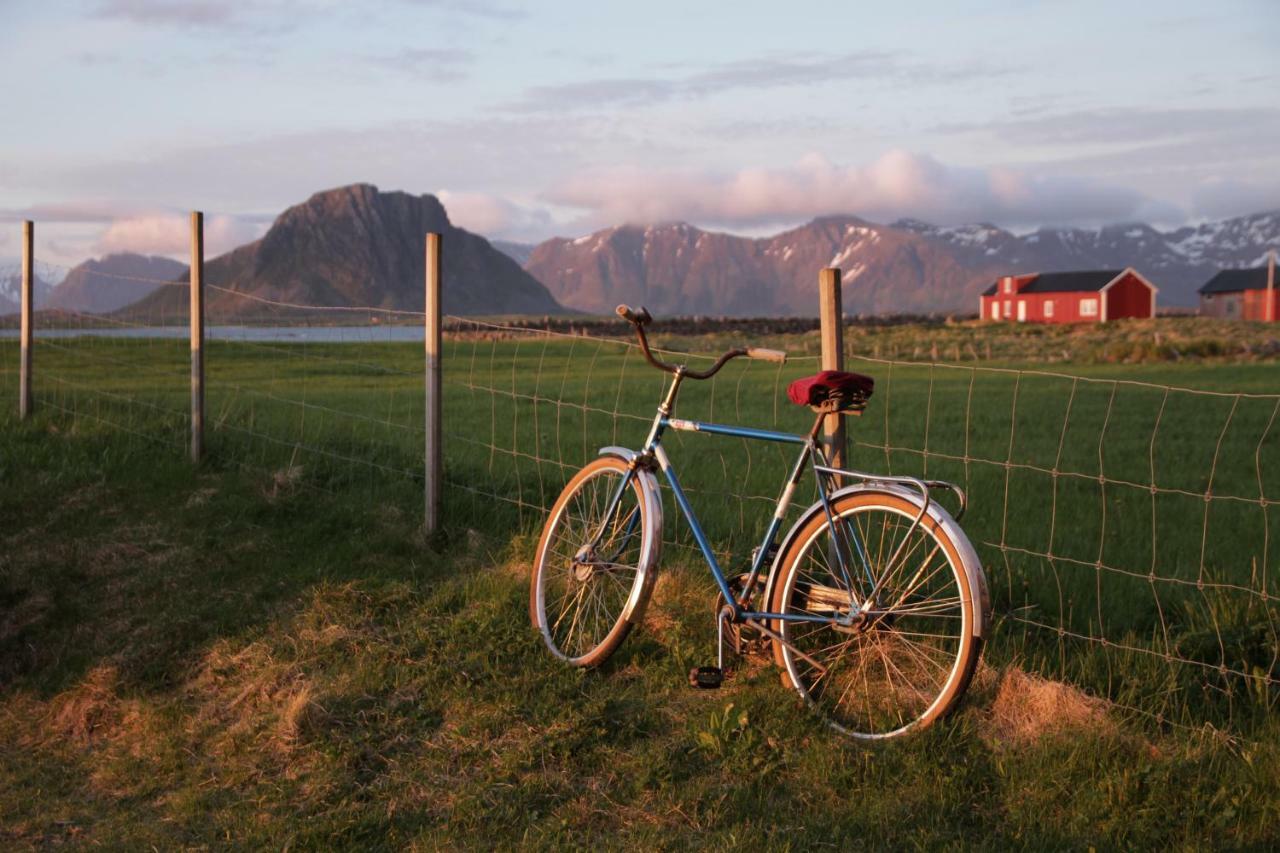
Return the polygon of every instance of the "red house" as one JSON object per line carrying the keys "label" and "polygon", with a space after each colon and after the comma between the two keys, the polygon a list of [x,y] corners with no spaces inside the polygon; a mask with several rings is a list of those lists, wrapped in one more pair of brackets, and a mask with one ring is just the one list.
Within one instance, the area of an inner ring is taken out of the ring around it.
{"label": "red house", "polygon": [[1271,253],[1267,266],[1258,268],[1225,270],[1221,271],[1200,288],[1200,314],[1207,316],[1268,322],[1280,321],[1280,293],[1277,289],[1275,254]]}
{"label": "red house", "polygon": [[1155,315],[1157,288],[1132,268],[1121,270],[1044,273],[1002,277],[980,295],[980,317],[987,320],[1054,323],[1099,322],[1124,318],[1149,318]]}

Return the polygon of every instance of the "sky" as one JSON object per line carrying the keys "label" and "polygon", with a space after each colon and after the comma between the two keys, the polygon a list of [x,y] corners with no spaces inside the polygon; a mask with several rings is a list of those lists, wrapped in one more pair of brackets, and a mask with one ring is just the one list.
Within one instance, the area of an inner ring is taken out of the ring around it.
{"label": "sky", "polygon": [[0,138],[0,257],[17,253],[20,219],[35,219],[41,258],[61,264],[122,249],[182,257],[186,249],[185,211],[203,209],[211,254],[258,237],[280,211],[319,190],[356,182],[441,197],[455,223],[493,238],[532,242],[629,222],[683,221],[740,234],[768,234],[824,214],[849,213],[885,223],[906,215],[943,225],[985,221],[1016,230],[1143,220],[1168,226],[1280,208],[1280,1],[1054,2],[737,2],[445,0],[63,0],[40,3],[0,0],[0,64],[6,120]]}

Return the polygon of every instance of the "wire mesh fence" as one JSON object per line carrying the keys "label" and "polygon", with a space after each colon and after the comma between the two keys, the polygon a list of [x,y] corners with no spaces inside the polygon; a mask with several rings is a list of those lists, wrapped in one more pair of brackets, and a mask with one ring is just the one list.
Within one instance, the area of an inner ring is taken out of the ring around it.
{"label": "wire mesh fence", "polygon": [[[971,498],[964,524],[987,568],[1000,624],[990,654],[1077,684],[1159,724],[1253,731],[1280,703],[1280,612],[1275,595],[1280,475],[1280,393],[1231,393],[1087,375],[849,356],[848,366],[876,377],[877,390],[865,417],[849,420],[852,468],[945,480],[960,484]],[[515,524],[536,524],[569,476],[606,444],[640,445],[661,395],[663,377],[648,367],[633,347],[619,341],[544,333],[456,317],[446,352],[448,477],[470,495],[474,514],[506,513]],[[786,475],[790,452],[775,445],[699,434],[667,433],[668,451],[726,567],[743,566],[764,527]],[[739,361],[706,383],[687,383],[679,401],[680,417],[802,432],[812,416],[784,401],[786,383],[817,369],[817,359],[803,357],[781,366]],[[668,501],[668,549],[698,562],[686,529]],[[694,363],[709,355],[685,354]]]}
{"label": "wire mesh fence", "polygon": [[410,502],[421,497],[423,480],[424,403],[421,314],[410,325],[411,312],[391,312],[365,308],[311,312],[312,320],[299,321],[297,306],[241,293],[211,280],[206,315],[206,440],[211,456],[267,476],[271,490],[299,487],[329,491],[360,487],[387,500],[388,506]]}
{"label": "wire mesh fence", "polygon": [[1280,698],[1280,647],[1277,618],[1274,496],[1280,488],[1279,394],[1233,393],[1065,373],[860,360],[853,362],[881,375],[881,414],[855,440],[887,470],[948,478],[965,486],[974,506],[964,524],[985,563],[1003,625],[996,644],[1046,675],[1073,681],[1159,723],[1193,726],[1205,723],[1247,731],[1273,713]]}
{"label": "wire mesh fence", "polygon": [[[116,437],[179,448],[185,445],[189,414],[187,408],[188,346],[181,320],[161,304],[154,307],[143,305],[130,312],[90,313],[56,307],[43,307],[33,313],[35,374],[40,378],[31,386],[35,409],[57,417],[56,426],[72,433]],[[172,289],[187,292],[187,281],[166,281],[106,274],[114,283],[148,289]],[[18,343],[16,334],[5,338],[13,357],[6,360],[11,367],[6,384],[17,401]],[[62,281],[70,269],[40,262],[35,269],[36,278],[52,282]]]}
{"label": "wire mesh fence", "polygon": [[[468,494],[474,512],[497,505],[512,524],[538,523],[570,476],[606,446],[641,446],[663,391],[665,376],[653,370],[631,342],[534,330],[461,317],[450,317],[444,358],[446,476],[449,487]],[[711,439],[674,432],[663,438],[690,496],[698,505],[700,519],[715,531],[720,562],[731,569],[745,563],[775,505],[795,454],[779,446],[736,439]],[[678,403],[679,417],[736,422],[804,432],[813,419],[778,402],[787,382],[817,368],[816,356],[780,365],[738,360],[708,382],[687,382]],[[693,540],[667,495],[668,555],[696,556]],[[674,353],[695,364],[715,359],[703,353]],[[707,590],[715,588],[709,575],[704,576]]]}
{"label": "wire mesh fence", "polygon": [[[1280,698],[1280,611],[1276,597],[1280,486],[1280,397],[1262,384],[1274,374],[1221,374],[1238,392],[1180,386],[1185,373],[1132,382],[1101,369],[1060,372],[849,356],[846,364],[877,379],[876,392],[864,417],[849,420],[850,467],[954,481],[971,499],[963,524],[988,570],[998,621],[989,655],[1071,682],[1159,725],[1216,728],[1248,738],[1274,717]],[[373,307],[329,308],[238,292],[231,281],[207,279],[206,440],[211,464],[238,468],[258,477],[269,495],[283,489],[362,490],[394,512],[421,511],[425,427],[422,313]],[[534,532],[567,479],[606,445],[637,446],[643,441],[664,384],[627,340],[561,333],[467,317],[447,317],[443,358],[444,526]],[[180,456],[190,431],[186,279],[146,283],[153,294],[123,310],[98,315],[46,310],[36,313],[36,402],[38,414],[57,430],[157,445]],[[669,433],[663,441],[727,570],[745,566],[781,491],[794,452],[777,445],[699,434]],[[795,432],[807,430],[812,414],[785,401],[786,384],[818,369],[818,358],[806,355],[783,365],[739,360],[709,381],[685,384],[678,416]],[[694,577],[698,561],[689,532],[667,498],[667,565]],[[17,396],[17,340],[1,338],[0,394],[11,412]],[[697,338],[694,351],[671,354],[697,365],[725,347]],[[67,270],[45,267],[41,274],[54,281]],[[668,349],[687,347],[691,339],[671,338]],[[1207,368],[1193,378],[1200,384],[1217,375]]]}

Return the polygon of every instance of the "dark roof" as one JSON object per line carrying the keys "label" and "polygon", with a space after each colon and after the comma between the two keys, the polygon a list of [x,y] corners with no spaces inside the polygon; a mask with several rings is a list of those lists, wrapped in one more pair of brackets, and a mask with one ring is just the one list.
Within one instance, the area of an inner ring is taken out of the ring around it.
{"label": "dark roof", "polygon": [[[1103,270],[1101,271],[1087,271],[1044,273],[1039,274],[1017,292],[1021,293],[1094,292],[1099,291],[1126,270]],[[986,296],[994,296],[997,292],[999,280],[982,293]]]}
{"label": "dark roof", "polygon": [[[1266,289],[1267,283],[1267,268],[1264,266],[1259,268],[1222,270],[1197,290],[1202,294],[1208,294]],[[1280,288],[1280,281],[1276,281],[1276,286]]]}

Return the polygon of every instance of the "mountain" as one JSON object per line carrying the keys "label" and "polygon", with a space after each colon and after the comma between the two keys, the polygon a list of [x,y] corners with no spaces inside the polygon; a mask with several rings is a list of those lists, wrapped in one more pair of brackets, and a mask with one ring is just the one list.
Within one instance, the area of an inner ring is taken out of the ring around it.
{"label": "mountain", "polygon": [[[15,314],[21,311],[21,295],[22,269],[20,259],[0,259],[0,315]],[[53,288],[53,285],[40,276],[38,264],[33,280],[33,292],[35,308],[43,308]]]}
{"label": "mountain", "polygon": [[[400,192],[381,192],[370,184],[356,184],[318,193],[281,213],[263,238],[205,262],[206,308],[210,319],[267,315],[271,310],[262,300],[321,307],[359,306],[422,311],[425,262],[424,235],[433,231],[442,233],[443,278],[442,309],[449,314],[551,314],[564,312],[544,286],[483,238],[453,226],[439,200],[431,195],[414,196]],[[161,311],[185,313],[188,296],[181,288],[163,288],[127,309],[131,315]]]}
{"label": "mountain", "polygon": [[497,240],[491,240],[493,247],[504,253],[523,266],[535,248],[535,244],[523,243],[513,241]]}
{"label": "mountain", "polygon": [[70,270],[64,279],[51,292],[46,307],[85,313],[109,313],[145,297],[164,283],[180,276],[185,277],[186,265],[168,258],[130,253],[120,253],[86,261]]}
{"label": "mountain", "polygon": [[884,226],[849,216],[823,217],[773,237],[749,238],[705,231],[683,223],[609,228],[574,240],[557,238],[536,246],[525,265],[566,307],[605,314],[620,302],[644,304],[652,311],[665,314],[758,315],[812,315],[817,309],[815,286],[818,269],[836,265],[844,270],[844,309],[851,313],[968,313],[976,310],[977,294],[999,275],[1133,266],[1160,287],[1160,305],[1196,305],[1196,289],[1220,268],[1257,265],[1269,247],[1280,246],[1279,210],[1164,232],[1143,224],[1109,226],[1099,229],[1043,229],[1019,236],[988,223],[946,228],[906,218]]}
{"label": "mountain", "polygon": [[763,315],[806,315],[815,313],[817,271],[826,266],[840,266],[844,271],[844,307],[851,313],[924,312],[954,310],[962,305],[959,297],[972,290],[974,305],[978,291],[997,273],[995,263],[972,269],[946,244],[900,229],[876,225],[854,217],[825,217],[770,238],[747,238],[707,232],[683,223],[645,227],[624,225],[573,240],[553,239],[536,247],[525,268],[545,284],[565,306],[595,313],[610,311],[618,302],[641,304],[660,314]]}
{"label": "mountain", "polygon": [[1018,237],[989,225],[939,228],[907,219],[892,225],[947,243],[972,261],[975,252],[980,252],[982,260],[996,260],[1010,267],[1021,267],[1021,271],[1047,272],[1132,266],[1160,288],[1159,303],[1166,305],[1196,305],[1196,289],[1221,269],[1256,266],[1264,260],[1267,251],[1280,245],[1280,211],[1270,211],[1165,231],[1140,223],[1114,225],[1096,229],[1043,229]]}

